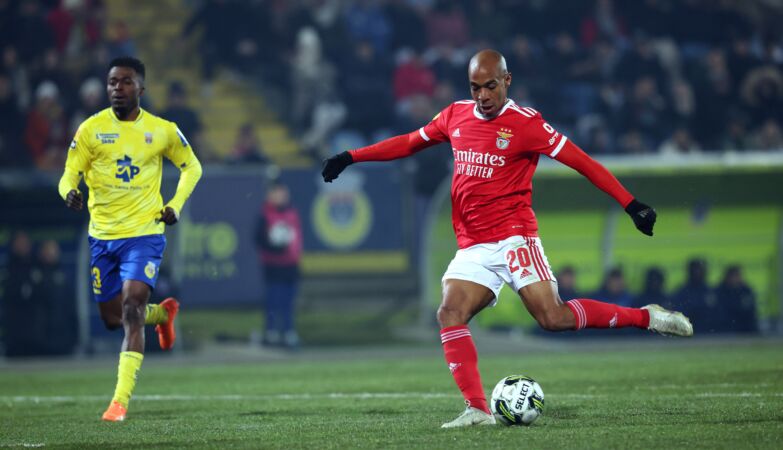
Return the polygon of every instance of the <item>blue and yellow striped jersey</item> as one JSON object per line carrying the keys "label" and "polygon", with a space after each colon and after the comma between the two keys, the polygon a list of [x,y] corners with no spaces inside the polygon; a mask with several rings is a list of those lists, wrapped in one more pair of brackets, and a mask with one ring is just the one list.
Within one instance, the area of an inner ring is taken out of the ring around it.
{"label": "blue and yellow striped jersey", "polygon": [[164,156],[173,162],[181,171],[176,193],[166,206],[171,206],[179,213],[201,176],[202,170],[199,162],[187,140],[173,123],[142,110],[135,121],[120,121],[110,107],[84,121],[79,128],[69,149],[65,170],[59,184],[59,193],[64,199],[72,189],[77,189],[82,175],[89,189],[88,207],[90,214],[89,234],[96,239],[117,239],[163,233],[165,225],[156,221],[164,205],[160,191]]}

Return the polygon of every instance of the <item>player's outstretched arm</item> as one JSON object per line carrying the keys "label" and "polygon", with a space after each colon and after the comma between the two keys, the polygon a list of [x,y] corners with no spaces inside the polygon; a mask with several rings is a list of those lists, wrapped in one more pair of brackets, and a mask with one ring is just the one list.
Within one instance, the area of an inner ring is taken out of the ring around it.
{"label": "player's outstretched arm", "polygon": [[587,178],[597,187],[613,197],[625,210],[632,219],[637,229],[648,236],[653,236],[653,228],[656,221],[657,215],[653,208],[635,199],[608,169],[588,155],[572,142],[567,141],[561,151],[556,155],[555,159],[577,171]]}
{"label": "player's outstretched arm", "polygon": [[657,218],[657,214],[654,208],[643,203],[633,199],[625,209],[632,219],[637,229],[648,236],[653,236],[653,228]]}
{"label": "player's outstretched arm", "polygon": [[347,150],[324,160],[322,164],[322,175],[325,182],[331,182],[339,176],[339,175],[346,167],[354,162],[352,156]]}
{"label": "player's outstretched arm", "polygon": [[373,161],[385,161],[404,158],[439,142],[434,140],[425,140],[418,130],[407,134],[395,136],[372,145],[340,153],[324,160],[322,166],[322,175],[325,182],[330,182],[337,178],[342,171],[349,165],[356,162]]}

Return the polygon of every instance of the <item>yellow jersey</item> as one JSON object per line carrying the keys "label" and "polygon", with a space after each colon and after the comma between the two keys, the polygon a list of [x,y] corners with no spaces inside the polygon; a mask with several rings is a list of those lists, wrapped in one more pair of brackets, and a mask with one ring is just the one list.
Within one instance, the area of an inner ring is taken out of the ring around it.
{"label": "yellow jersey", "polygon": [[166,205],[172,207],[178,215],[202,175],[202,168],[189,143],[174,123],[164,120],[142,109],[135,121],[120,121],[110,107],[84,121],[80,126],[69,149],[64,173],[59,184],[59,193],[64,200],[70,190],[77,189],[82,176],[89,189],[88,207],[90,215],[89,235],[97,239],[109,240],[164,233],[165,223],[157,221],[164,206],[160,191],[164,156],[173,162],[181,172],[176,194]]}

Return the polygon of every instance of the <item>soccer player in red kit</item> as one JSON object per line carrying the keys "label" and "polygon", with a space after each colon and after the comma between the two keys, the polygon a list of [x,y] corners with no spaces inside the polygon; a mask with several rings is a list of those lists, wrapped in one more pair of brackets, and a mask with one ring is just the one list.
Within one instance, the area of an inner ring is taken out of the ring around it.
{"label": "soccer player in red kit", "polygon": [[537,232],[537,222],[531,204],[532,178],[540,156],[544,154],[578,171],[596,186],[614,198],[625,210],[642,233],[652,237],[656,211],[635,199],[609,171],[548,124],[536,110],[516,104],[506,96],[512,79],[502,55],[495,50],[483,50],[472,57],[469,66],[469,79],[472,99],[454,102],[443,110],[428,124],[416,131],[391,138],[370,146],[341,153],[325,160],[322,174],[326,182],[332,182],[349,164],[366,161],[383,161],[406,157],[435,144],[450,141],[454,157],[454,168],[451,193],[453,224],[459,249],[443,277],[443,296],[437,315],[446,362],[467,404],[466,410],[454,420],[442,425],[447,428],[496,423],[488,407],[478,368],[477,353],[467,324],[474,315],[495,303],[503,283],[509,284],[520,296],[525,306],[542,328],[553,331],[605,328],[637,327],[672,336],[692,336],[691,322],[681,313],[666,310],[657,305],[629,308],[590,299],[572,299],[563,303],[558,294],[557,285]]}

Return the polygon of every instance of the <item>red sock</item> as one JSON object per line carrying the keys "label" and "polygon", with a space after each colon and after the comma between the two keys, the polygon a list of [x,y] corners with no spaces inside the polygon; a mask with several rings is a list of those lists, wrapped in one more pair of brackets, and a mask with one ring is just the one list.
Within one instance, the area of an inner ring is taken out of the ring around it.
{"label": "red sock", "polygon": [[649,322],[649,311],[642,309],[625,307],[590,299],[574,299],[565,303],[570,308],[576,319],[576,330],[587,328],[613,328],[634,327],[647,329]]}
{"label": "red sock", "polygon": [[442,328],[441,333],[441,339],[445,355],[445,359],[453,377],[468,405],[486,412],[490,414],[478,369],[478,356],[469,328],[465,325]]}

